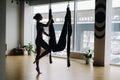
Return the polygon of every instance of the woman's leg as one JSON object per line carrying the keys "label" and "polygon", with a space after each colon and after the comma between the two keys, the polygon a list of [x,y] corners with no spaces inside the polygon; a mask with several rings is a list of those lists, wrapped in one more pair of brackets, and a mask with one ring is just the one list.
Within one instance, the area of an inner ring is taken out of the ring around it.
{"label": "woman's leg", "polygon": [[42,47],[46,50],[40,55],[39,59],[43,57],[48,54],[51,50],[50,46],[44,41],[43,41],[41,45],[41,47]]}
{"label": "woman's leg", "polygon": [[34,64],[36,61],[36,64],[39,60],[41,58],[48,54],[50,51],[51,50],[49,45],[43,40],[41,43],[41,48],[42,46],[45,50],[36,60],[35,62],[34,60]]}
{"label": "woman's leg", "polygon": [[[35,60],[35,61],[39,59],[41,51],[41,47],[38,45],[37,44],[36,49],[37,54]],[[40,74],[41,74],[39,66],[39,61],[37,61],[36,64],[36,69],[39,75]]]}

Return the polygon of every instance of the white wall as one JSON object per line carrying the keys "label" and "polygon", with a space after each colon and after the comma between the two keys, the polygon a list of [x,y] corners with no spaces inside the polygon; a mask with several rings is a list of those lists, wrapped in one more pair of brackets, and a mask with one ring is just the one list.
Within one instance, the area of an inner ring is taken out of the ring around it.
{"label": "white wall", "polygon": [[6,53],[9,53],[12,49],[17,47],[18,46],[19,38],[19,28],[20,30],[19,25],[20,20],[19,17],[20,17],[19,14],[20,13],[19,10],[19,4],[13,3],[11,3],[11,0],[5,0],[7,1],[6,6],[6,37],[7,51]]}
{"label": "white wall", "polygon": [[27,4],[23,3],[22,2],[20,6],[20,3],[18,4],[15,3],[17,2],[11,3],[11,0],[7,0],[6,15],[6,38],[7,48],[7,52],[5,53],[9,54],[10,51],[14,48],[18,47],[18,43],[20,42],[21,46],[28,44],[30,42],[32,42],[32,34],[31,30],[32,32],[32,27],[33,27],[32,25],[33,21],[32,23],[33,18],[31,17],[33,17],[32,13],[32,9],[31,9],[32,7]]}
{"label": "white wall", "polygon": [[5,33],[6,19],[6,0],[0,0],[0,80],[5,80]]}

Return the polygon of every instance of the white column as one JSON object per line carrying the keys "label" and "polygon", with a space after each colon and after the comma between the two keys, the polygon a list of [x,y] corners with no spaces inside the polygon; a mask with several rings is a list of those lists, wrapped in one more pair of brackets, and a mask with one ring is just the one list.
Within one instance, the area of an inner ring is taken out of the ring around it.
{"label": "white column", "polygon": [[31,42],[32,42],[32,37],[33,39],[32,35],[34,34],[32,34],[33,28],[35,26],[32,25],[33,21],[32,23],[33,18],[31,17],[33,17],[32,12],[32,7],[28,5],[30,4],[28,4],[24,3],[26,2],[21,2],[20,9],[20,14],[21,12],[20,17],[20,43],[23,45],[21,46],[26,45]]}
{"label": "white column", "polygon": [[32,8],[29,4],[25,4],[24,11],[24,43],[25,45],[29,43],[34,41],[33,36],[34,38],[33,34],[34,36],[34,27],[36,26],[33,26],[33,12]]}
{"label": "white column", "polygon": [[111,42],[110,44],[111,40],[111,26],[112,26],[111,22],[112,18],[111,19],[112,14],[111,9],[112,11],[112,0],[96,0],[96,4],[95,15],[95,37],[94,52],[95,52],[94,59],[94,65],[97,66],[102,66],[109,65],[110,59],[111,48],[110,50],[111,47]]}
{"label": "white column", "polygon": [[105,43],[106,31],[105,33],[106,29],[106,24],[105,26],[106,22],[106,0],[96,0],[95,5],[95,33],[94,48],[94,65],[97,66],[104,66],[105,52]]}

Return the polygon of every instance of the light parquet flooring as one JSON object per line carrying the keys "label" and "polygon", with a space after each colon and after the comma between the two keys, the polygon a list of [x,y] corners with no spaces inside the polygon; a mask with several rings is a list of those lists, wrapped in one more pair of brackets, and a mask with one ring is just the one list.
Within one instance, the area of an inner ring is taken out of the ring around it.
{"label": "light parquet flooring", "polygon": [[7,56],[6,59],[6,80],[120,80],[120,66],[111,66],[99,67],[95,67],[91,65],[93,64],[85,64],[85,62],[81,60],[70,59],[71,61],[71,66],[69,67],[67,67],[67,61],[66,59],[58,58],[51,58],[53,59],[53,63],[51,65],[49,62],[49,58],[47,56],[41,59],[40,62],[40,66],[42,74],[38,75],[35,69],[35,64],[33,64],[34,59],[35,57],[34,55],[28,56],[29,55],[26,55],[22,56]]}

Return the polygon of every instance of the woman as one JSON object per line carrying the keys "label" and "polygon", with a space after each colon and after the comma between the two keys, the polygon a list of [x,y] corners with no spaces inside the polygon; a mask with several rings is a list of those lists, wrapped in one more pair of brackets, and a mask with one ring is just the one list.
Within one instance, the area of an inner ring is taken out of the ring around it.
{"label": "woman", "polygon": [[[39,75],[40,74],[41,74],[39,67],[39,59],[44,56],[50,52],[50,48],[48,44],[43,40],[43,38],[42,34],[44,34],[48,36],[50,36],[44,31],[44,27],[48,27],[50,24],[52,20],[52,18],[46,23],[48,24],[44,24],[40,22],[42,19],[43,18],[41,14],[40,13],[38,13],[36,14],[35,15],[33,18],[36,20],[36,24],[37,36],[35,42],[36,46],[36,50],[37,54],[34,62],[32,63],[36,63],[36,69]],[[45,49],[45,50],[41,55],[41,47]]]}

